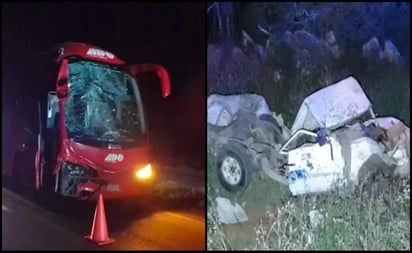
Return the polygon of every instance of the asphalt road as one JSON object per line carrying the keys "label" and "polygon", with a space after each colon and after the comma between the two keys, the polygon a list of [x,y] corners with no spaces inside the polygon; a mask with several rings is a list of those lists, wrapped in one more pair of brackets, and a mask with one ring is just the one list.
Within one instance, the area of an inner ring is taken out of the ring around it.
{"label": "asphalt road", "polygon": [[2,188],[2,250],[92,250],[96,248],[91,244],[79,239],[76,234],[66,230],[65,228],[51,221],[46,213],[22,201],[9,191]]}
{"label": "asphalt road", "polygon": [[30,191],[26,191],[17,193],[3,187],[2,194],[2,250],[9,250],[154,250],[205,250],[205,217],[204,200],[191,197],[178,198],[174,197],[168,199],[156,197],[150,197],[124,201],[105,201],[107,223],[110,237],[115,239],[115,244],[99,247],[85,240],[83,236],[90,234],[96,202],[85,202],[39,197]]}

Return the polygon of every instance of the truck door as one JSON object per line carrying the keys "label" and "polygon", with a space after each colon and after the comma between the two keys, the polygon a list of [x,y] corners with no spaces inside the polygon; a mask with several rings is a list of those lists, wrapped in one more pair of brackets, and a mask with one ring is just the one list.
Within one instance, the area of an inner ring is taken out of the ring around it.
{"label": "truck door", "polygon": [[333,137],[327,137],[327,142],[323,143],[318,138],[318,134],[302,129],[296,132],[292,136],[283,146],[279,152],[288,156],[288,174],[289,188],[293,195],[297,195],[331,190],[343,177],[344,162],[340,145]]}

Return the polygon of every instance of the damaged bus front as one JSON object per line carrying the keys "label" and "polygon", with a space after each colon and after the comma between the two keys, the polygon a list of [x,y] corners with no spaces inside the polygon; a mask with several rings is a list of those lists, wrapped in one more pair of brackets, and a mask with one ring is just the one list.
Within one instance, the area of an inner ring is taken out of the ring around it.
{"label": "damaged bus front", "polygon": [[139,73],[150,72],[157,73],[161,83],[163,97],[169,96],[171,90],[169,77],[167,71],[162,67],[155,64],[127,65],[113,54],[95,46],[79,43],[65,43],[60,46],[57,61],[59,68],[55,91],[48,92],[46,112],[39,106],[40,131],[38,137],[38,145],[35,160],[36,186],[38,190],[52,189],[60,195],[89,199],[95,197],[97,193],[103,193],[105,198],[121,198],[145,194],[149,191],[154,171],[151,165],[149,150],[148,134],[144,111],[136,77]]}

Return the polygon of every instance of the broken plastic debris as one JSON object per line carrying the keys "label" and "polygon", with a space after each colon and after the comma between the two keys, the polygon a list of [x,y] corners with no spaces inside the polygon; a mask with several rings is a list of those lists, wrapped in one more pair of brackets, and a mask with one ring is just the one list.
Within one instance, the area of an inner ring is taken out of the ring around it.
{"label": "broken plastic debris", "polygon": [[248,218],[245,212],[240,206],[237,202],[234,206],[229,199],[221,197],[216,197],[217,207],[217,211],[219,222],[225,224],[234,224],[244,222],[248,220]]}

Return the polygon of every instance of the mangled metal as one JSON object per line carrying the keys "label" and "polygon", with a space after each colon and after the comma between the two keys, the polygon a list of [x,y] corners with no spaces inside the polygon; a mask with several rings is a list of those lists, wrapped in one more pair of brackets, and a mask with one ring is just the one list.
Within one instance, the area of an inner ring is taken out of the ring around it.
{"label": "mangled metal", "polygon": [[228,126],[234,119],[233,117],[240,111],[246,111],[255,113],[257,117],[258,116],[266,114],[271,114],[269,107],[264,98],[265,97],[255,94],[233,95],[226,95],[228,96],[213,94],[208,97],[207,105],[208,109],[207,120],[208,124],[220,126]]}
{"label": "mangled metal", "polygon": [[392,157],[396,162],[397,166],[395,170],[395,175],[397,175],[405,177],[410,175],[410,128],[405,125],[402,121],[393,117],[384,117],[382,118],[371,119],[371,123],[375,124],[380,128],[384,130],[383,135],[381,141],[385,148],[388,152],[388,156]]}
{"label": "mangled metal", "polygon": [[[410,145],[409,136],[409,128],[398,119],[392,117],[376,118],[370,101],[355,78],[350,77],[315,92],[306,97],[302,103],[291,129],[287,128],[279,115],[271,111],[263,97],[255,94],[246,94],[225,96],[212,94],[208,99],[208,144],[212,146],[218,155],[217,168],[220,172],[221,160],[230,157],[239,160],[238,167],[231,169],[242,177],[250,177],[250,170],[262,170],[269,177],[288,186],[293,195],[328,191],[337,188],[352,189],[360,184],[368,175],[383,171],[392,175],[409,176]],[[231,185],[225,179],[225,174],[221,173],[219,179],[226,189],[239,189],[248,185]],[[238,180],[245,183],[251,180]]]}
{"label": "mangled metal", "polygon": [[291,129],[292,133],[300,129],[314,130],[320,128],[335,129],[342,126],[350,121],[360,117],[364,114],[370,114],[369,117],[374,117],[371,103],[358,82],[353,77],[349,77],[334,84],[328,86],[306,97],[303,102],[296,116],[295,120]]}

